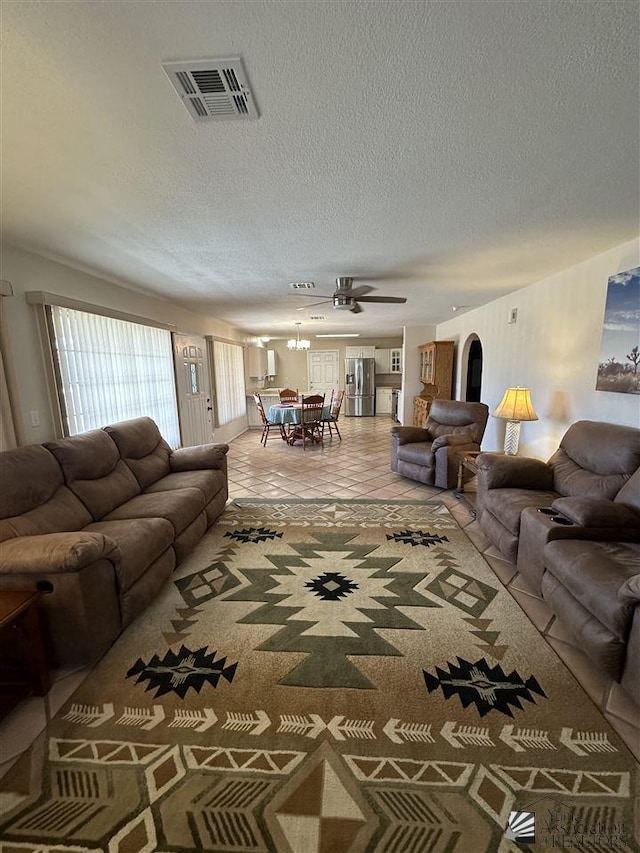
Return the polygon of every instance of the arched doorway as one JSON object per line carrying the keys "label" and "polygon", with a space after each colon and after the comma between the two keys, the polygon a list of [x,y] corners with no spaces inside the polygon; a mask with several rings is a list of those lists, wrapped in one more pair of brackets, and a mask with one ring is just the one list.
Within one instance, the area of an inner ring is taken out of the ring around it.
{"label": "arched doorway", "polygon": [[466,371],[466,387],[465,400],[471,402],[481,402],[481,390],[483,359],[482,345],[478,338],[474,337],[468,344]]}

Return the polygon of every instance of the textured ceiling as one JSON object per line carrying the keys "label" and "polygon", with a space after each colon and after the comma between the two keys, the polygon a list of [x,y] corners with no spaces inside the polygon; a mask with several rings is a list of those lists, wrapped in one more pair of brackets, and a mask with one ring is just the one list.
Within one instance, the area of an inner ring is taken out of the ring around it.
{"label": "textured ceiling", "polygon": [[[452,305],[477,306],[638,235],[639,177],[638,2],[563,1],[381,2],[258,2],[125,2],[19,2],[2,3],[2,176],[4,237],[9,241],[135,287],[159,293],[253,333],[290,335],[295,321],[303,321],[303,332],[346,330],[392,335],[404,324],[437,323],[450,318]],[[194,124],[163,71],[161,61],[241,55],[261,114],[258,120]],[[308,300],[289,290],[289,281],[313,279],[317,292],[331,294],[337,275],[353,275],[376,287],[376,294],[407,296],[406,306],[369,305],[357,316],[325,306],[297,312]],[[326,321],[308,321],[308,314],[324,314]]]}

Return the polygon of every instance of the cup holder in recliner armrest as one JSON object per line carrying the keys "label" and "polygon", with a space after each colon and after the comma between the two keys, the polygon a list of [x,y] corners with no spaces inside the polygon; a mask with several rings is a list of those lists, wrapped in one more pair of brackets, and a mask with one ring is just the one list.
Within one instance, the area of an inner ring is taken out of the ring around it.
{"label": "cup holder in recliner armrest", "polygon": [[537,509],[536,511],[549,517],[552,522],[562,525],[568,526],[573,525],[573,521],[560,514],[552,507],[542,507]]}

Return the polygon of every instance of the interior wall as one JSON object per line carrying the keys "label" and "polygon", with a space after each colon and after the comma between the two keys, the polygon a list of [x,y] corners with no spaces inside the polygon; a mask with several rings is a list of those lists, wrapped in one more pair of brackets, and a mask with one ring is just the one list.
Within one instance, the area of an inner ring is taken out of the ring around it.
{"label": "interior wall", "polygon": [[423,388],[420,378],[420,359],[419,346],[436,340],[437,326],[426,326],[405,326],[404,331],[404,366],[402,387],[403,389],[401,409],[399,413],[399,419],[402,424],[408,426],[413,425],[413,397],[420,394]]}
{"label": "interior wall", "polygon": [[[506,387],[518,385],[531,388],[531,400],[540,420],[521,424],[519,454],[547,459],[556,448],[567,428],[577,420],[595,420],[639,427],[640,423],[640,395],[595,391],[597,370],[601,357],[601,339],[608,280],[611,275],[638,266],[640,262],[640,239],[635,239],[507,296],[437,326],[437,339],[456,340],[456,400],[463,397],[461,353],[469,336],[475,332],[483,346],[482,400],[493,411],[499,403]],[[505,422],[490,416],[482,446],[484,450],[503,450]],[[508,320],[512,308],[517,309],[517,322],[509,325]]]}
{"label": "interior wall", "polygon": [[[264,383],[254,383],[254,387],[248,385],[248,391],[259,390],[264,387],[287,388],[298,389],[301,393],[308,391],[308,382],[307,351],[291,351],[287,349],[285,340],[270,340],[265,346],[276,351],[278,364],[278,375]],[[319,339],[310,338],[311,343],[310,351],[338,350],[339,387],[344,390],[344,369],[345,347],[350,346],[372,346],[389,349],[402,347],[402,336],[383,338],[353,338],[343,339],[339,338]],[[400,386],[401,378],[396,374],[376,374],[376,381],[378,385]],[[300,337],[307,337],[302,327]]]}
{"label": "interior wall", "polygon": [[[1,299],[7,333],[6,350],[11,361],[19,389],[19,411],[15,414],[22,427],[19,432],[23,443],[38,443],[55,438],[52,411],[37,320],[36,307],[26,302],[25,293],[29,291],[44,291],[176,326],[176,331],[201,335],[212,335],[244,343],[244,335],[226,324],[200,314],[192,313],[166,300],[121,287],[98,277],[5,244],[2,249],[2,277],[12,282],[14,296]],[[243,417],[215,430],[214,437],[215,442],[226,442],[247,429],[247,417]],[[31,412],[36,412],[40,422],[38,426],[32,426]]]}

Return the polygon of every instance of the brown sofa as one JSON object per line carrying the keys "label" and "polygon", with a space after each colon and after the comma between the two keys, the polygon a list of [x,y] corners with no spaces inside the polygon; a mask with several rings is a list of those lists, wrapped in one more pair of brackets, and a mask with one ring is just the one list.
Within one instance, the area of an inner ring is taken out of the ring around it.
{"label": "brown sofa", "polygon": [[542,597],[578,645],[600,669],[619,682],[640,705],[640,480],[640,430],[619,425],[582,421],[572,424],[549,461],[487,453],[478,457],[477,519],[481,529],[509,561],[514,562],[534,593]]}
{"label": "brown sofa", "polygon": [[640,541],[637,512],[640,508],[640,430],[620,425],[589,421],[580,421],[573,424],[564,435],[557,450],[547,462],[537,459],[484,452],[478,456],[477,517],[480,528],[509,561],[518,564],[518,569],[530,579],[538,595],[542,573],[542,550],[547,541],[558,538],[589,538],[595,540]]}
{"label": "brown sofa", "polygon": [[442,400],[433,400],[424,427],[394,426],[391,431],[391,469],[405,477],[439,488],[452,488],[456,485],[458,468],[458,452],[479,451],[488,418],[488,407],[482,403]]}
{"label": "brown sofa", "polygon": [[620,683],[640,707],[640,544],[625,542],[596,542],[588,540],[556,539],[546,544],[543,554],[544,570],[541,583],[542,596],[562,624],[570,631],[576,643],[601,670]]}
{"label": "brown sofa", "polygon": [[171,450],[151,418],[140,418],[41,445],[30,445],[0,454],[0,589],[40,589],[47,593],[41,600],[55,665],[90,661],[101,655],[159,591],[173,570],[219,516],[228,500],[227,445],[207,445]]}

